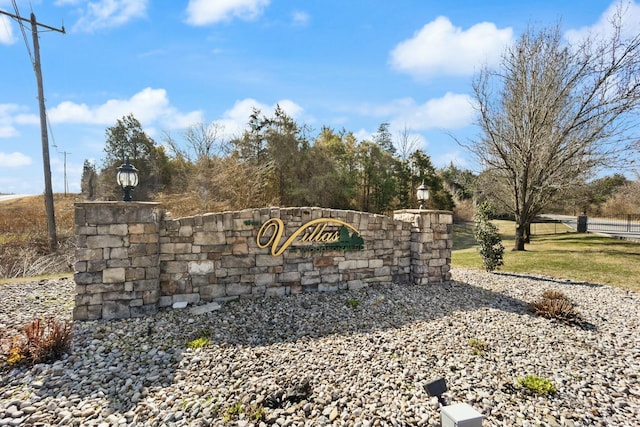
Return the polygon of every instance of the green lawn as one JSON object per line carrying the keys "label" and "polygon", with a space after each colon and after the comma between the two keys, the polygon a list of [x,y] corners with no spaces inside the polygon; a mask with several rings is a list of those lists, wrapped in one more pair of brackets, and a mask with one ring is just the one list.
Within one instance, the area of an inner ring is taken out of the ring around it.
{"label": "green lawn", "polygon": [[[640,292],[640,244],[586,233],[577,233],[559,224],[537,224],[533,227],[531,243],[526,245],[526,252],[515,252],[511,250],[514,245],[514,223],[509,221],[494,221],[499,229],[505,247],[504,264],[499,271],[522,273],[530,273],[571,280],[607,284],[625,288]],[[454,225],[454,243],[452,255],[452,266],[457,267],[483,269],[482,264],[473,235],[472,225]]]}

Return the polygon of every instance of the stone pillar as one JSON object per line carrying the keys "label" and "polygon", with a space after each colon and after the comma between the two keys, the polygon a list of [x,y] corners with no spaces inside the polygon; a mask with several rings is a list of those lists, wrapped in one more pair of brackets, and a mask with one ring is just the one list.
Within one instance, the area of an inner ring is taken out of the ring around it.
{"label": "stone pillar", "polygon": [[73,316],[74,320],[116,319],[142,316],[156,311],[160,295],[159,284],[159,226],[163,213],[158,203],[132,202],[88,202],[75,204],[75,219],[77,242],[75,270],[76,298]]}
{"label": "stone pillar", "polygon": [[428,210],[402,210],[394,212],[394,219],[412,222],[411,241],[411,278],[414,284],[424,284],[447,283],[451,280],[451,252],[453,244],[453,215],[451,211]]}

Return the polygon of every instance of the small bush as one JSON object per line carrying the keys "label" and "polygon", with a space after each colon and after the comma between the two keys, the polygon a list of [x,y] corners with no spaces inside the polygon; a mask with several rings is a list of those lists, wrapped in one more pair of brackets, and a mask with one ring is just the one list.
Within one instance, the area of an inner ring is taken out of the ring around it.
{"label": "small bush", "polygon": [[537,315],[558,320],[566,323],[577,324],[581,323],[580,315],[576,309],[574,304],[564,293],[557,291],[552,291],[548,290],[542,294],[542,298],[530,304],[529,310]]}
{"label": "small bush", "polygon": [[490,348],[489,344],[477,339],[470,339],[469,341],[469,345],[472,349],[473,354],[479,356],[484,356],[486,353]]}
{"label": "small bush", "polygon": [[267,416],[267,414],[265,408],[259,405],[255,405],[249,407],[246,412],[247,412],[247,417],[252,421],[262,421],[266,420]]}
{"label": "small bush", "polygon": [[525,376],[527,377],[517,379],[517,385],[522,388],[529,393],[544,396],[553,395],[558,391],[551,381],[545,378],[532,375]]}
{"label": "small bush", "polygon": [[189,348],[193,349],[193,350],[205,347],[206,346],[210,343],[210,339],[206,337],[200,337],[193,340],[188,343]]}
{"label": "small bush", "polygon": [[194,350],[205,347],[210,343],[210,339],[211,333],[208,329],[201,329],[198,333],[197,337],[186,344],[190,349]]}
{"label": "small bush", "polygon": [[351,308],[356,308],[360,305],[360,301],[358,299],[354,298],[349,298],[351,299],[347,300],[347,306]]}
{"label": "small bush", "polygon": [[493,209],[490,204],[485,202],[478,205],[477,210],[474,216],[475,227],[474,236],[479,245],[479,252],[482,258],[484,267],[486,271],[494,271],[503,265],[504,248],[496,226],[490,222],[493,214]]}
{"label": "small bush", "polygon": [[253,405],[245,406],[240,402],[236,402],[231,406],[227,408],[224,414],[223,419],[223,423],[227,424],[242,417],[243,415],[249,420],[253,422],[257,422],[266,420],[267,414],[266,410],[263,406],[259,405]]}
{"label": "small bush", "polygon": [[61,356],[69,351],[71,347],[72,333],[71,323],[67,321],[58,322],[53,318],[48,318],[44,319],[37,319],[26,326],[22,336],[15,337],[12,341],[6,358],[6,362],[11,365],[30,365],[48,362],[59,359]]}
{"label": "small bush", "polygon": [[242,403],[238,402],[234,403],[231,407],[227,408],[223,417],[223,421],[225,424],[231,422],[231,421],[239,418],[239,417],[243,412],[243,407]]}

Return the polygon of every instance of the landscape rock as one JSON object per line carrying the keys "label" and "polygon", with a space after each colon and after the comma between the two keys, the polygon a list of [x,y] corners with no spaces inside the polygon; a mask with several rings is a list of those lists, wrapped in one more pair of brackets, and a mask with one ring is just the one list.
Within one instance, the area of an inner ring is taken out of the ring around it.
{"label": "landscape rock", "polygon": [[216,302],[212,302],[210,303],[209,303],[192,307],[189,311],[191,315],[200,315],[214,311],[219,310],[222,306],[220,303]]}
{"label": "landscape rock", "polygon": [[[154,426],[265,425],[312,426],[439,426],[439,404],[423,387],[432,379],[444,377],[449,388],[444,397],[448,403],[468,403],[485,416],[482,426],[636,426],[640,415],[640,342],[639,295],[619,288],[538,276],[453,269],[453,284],[424,286],[391,284],[354,290],[267,298],[242,298],[221,303],[218,309],[197,314],[185,310],[162,309],[149,317],[104,321],[73,322],[73,350],[59,361],[28,367],[11,367],[0,357],[0,425]],[[69,278],[0,285],[0,327],[3,350],[31,319],[46,317],[71,320],[75,285]],[[565,292],[590,327],[570,325],[533,315],[526,307],[548,289]],[[526,391],[516,381],[530,374],[551,380],[559,391],[545,398]],[[188,342],[205,335],[209,341],[201,348],[191,349]],[[479,342],[485,344],[482,351],[476,351]]]}
{"label": "landscape rock", "polygon": [[173,303],[172,306],[173,309],[183,309],[187,307],[188,303],[188,301],[179,301]]}

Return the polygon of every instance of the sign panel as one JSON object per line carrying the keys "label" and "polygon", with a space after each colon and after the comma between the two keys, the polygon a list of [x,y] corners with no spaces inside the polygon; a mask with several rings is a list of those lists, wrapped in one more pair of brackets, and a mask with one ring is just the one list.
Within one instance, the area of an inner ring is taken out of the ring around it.
{"label": "sign panel", "polygon": [[270,248],[272,256],[279,256],[288,248],[307,254],[315,252],[360,250],[364,249],[364,240],[357,229],[351,225],[338,219],[322,218],[312,220],[302,225],[287,238],[283,236],[285,228],[283,221],[278,218],[272,218],[261,225],[256,240],[258,248]]}

